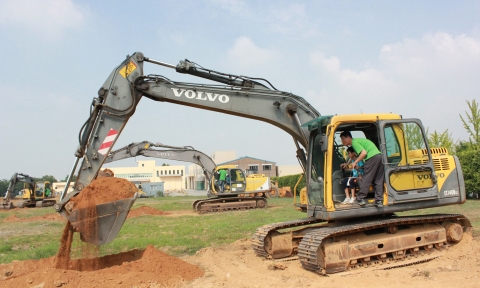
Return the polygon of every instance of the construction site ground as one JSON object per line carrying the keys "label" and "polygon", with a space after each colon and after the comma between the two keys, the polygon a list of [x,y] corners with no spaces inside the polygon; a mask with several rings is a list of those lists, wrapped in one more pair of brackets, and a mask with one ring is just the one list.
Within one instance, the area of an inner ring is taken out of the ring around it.
{"label": "construction site ground", "polygon": [[473,236],[466,234],[462,242],[449,247],[440,257],[429,262],[387,270],[377,270],[370,268],[361,268],[338,274],[333,274],[327,277],[304,270],[298,260],[284,261],[274,261],[256,257],[251,247],[250,238],[255,229],[250,227],[270,223],[274,220],[282,221],[279,215],[286,218],[306,216],[293,210],[292,199],[269,199],[269,207],[265,209],[199,215],[190,210],[188,204],[199,198],[189,197],[163,197],[152,199],[137,199],[120,234],[112,243],[102,246],[96,258],[88,259],[77,259],[77,270],[56,269],[54,263],[65,221],[50,208],[40,208],[0,210],[0,263],[0,287],[228,287],[370,287],[374,286],[395,287],[480,287],[480,247],[479,226],[480,222],[479,201],[469,200],[465,205],[438,209],[414,211],[418,213],[461,213],[468,216],[474,226]]}

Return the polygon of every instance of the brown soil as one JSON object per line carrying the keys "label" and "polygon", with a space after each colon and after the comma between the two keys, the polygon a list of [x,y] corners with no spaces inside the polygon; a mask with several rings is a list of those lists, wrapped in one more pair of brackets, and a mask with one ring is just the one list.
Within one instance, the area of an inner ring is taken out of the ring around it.
{"label": "brown soil", "polygon": [[80,209],[90,207],[96,205],[123,199],[132,198],[138,190],[134,184],[125,179],[112,177],[102,177],[94,180],[76,196],[72,198],[69,202],[73,204],[73,209]]}
{"label": "brown soil", "polygon": [[416,287],[428,288],[449,287],[480,287],[480,242],[473,239],[471,235],[465,234],[461,243],[450,247],[440,257],[429,262],[387,270],[371,270],[360,268],[347,273],[332,274],[326,277],[304,270],[298,260],[279,262],[256,257],[251,246],[250,239],[239,240],[232,244],[220,247],[211,247],[200,250],[195,255],[184,258],[188,262],[199,265],[205,270],[205,276],[185,285],[184,287],[302,287],[357,287],[387,287],[391,288]]}
{"label": "brown soil", "polygon": [[283,262],[276,262],[255,256],[249,239],[240,240],[226,246],[204,248],[193,255],[179,259],[157,250],[150,246],[145,250],[136,250],[98,258],[98,266],[96,271],[89,271],[87,267],[91,266],[90,259],[72,260],[72,267],[83,267],[79,270],[70,270],[56,269],[54,265],[54,257],[38,260],[18,261],[8,264],[0,265],[0,287],[100,287],[104,288],[123,287],[272,287],[369,287],[381,286],[395,288],[408,287],[425,287],[429,288],[448,287],[480,287],[480,242],[466,233],[461,243],[449,247],[440,258],[425,263],[388,270],[355,269],[347,273],[334,274],[326,277],[304,270],[298,260]]}
{"label": "brown soil", "polygon": [[[98,239],[97,234],[98,228],[96,218],[96,205],[134,197],[137,190],[136,186],[132,183],[125,179],[110,177],[102,177],[94,180],[77,195],[70,200],[66,209],[80,210],[80,219],[85,219],[77,223],[75,227],[85,239]],[[86,262],[80,262],[76,263],[71,261],[71,246],[73,238],[74,229],[69,221],[65,227],[64,232],[61,238],[61,244],[55,260],[55,267],[59,269],[95,270],[100,266],[98,256],[98,247],[85,242],[79,241],[80,252],[78,256],[82,259],[89,259],[92,261]],[[78,264],[83,266],[74,266]]]}
{"label": "brown soil", "polygon": [[[179,287],[199,277],[203,277],[204,272],[201,268],[159,251],[152,246],[148,246],[145,250],[134,250],[114,255],[105,256],[97,259],[90,259],[72,260],[70,264],[74,267],[81,267],[81,269],[71,269],[67,270],[55,268],[55,257],[38,260],[31,260],[0,265],[0,287],[100,287],[104,288],[119,287]],[[94,260],[97,266],[97,271],[87,268],[92,266]]]}
{"label": "brown soil", "polygon": [[12,215],[4,219],[3,222],[24,222],[43,221],[61,221],[65,219],[57,213],[54,214],[49,214],[42,216],[36,216],[32,217],[22,218],[17,217],[17,215]]}
{"label": "brown soil", "polygon": [[156,209],[149,206],[141,206],[141,207],[134,209],[130,210],[128,215],[127,218],[127,219],[141,216],[148,215],[169,215],[172,213],[159,210]]}

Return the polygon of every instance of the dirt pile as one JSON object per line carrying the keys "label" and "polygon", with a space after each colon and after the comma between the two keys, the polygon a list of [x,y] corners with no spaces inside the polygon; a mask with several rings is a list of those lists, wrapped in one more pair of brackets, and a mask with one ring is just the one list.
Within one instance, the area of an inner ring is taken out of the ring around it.
{"label": "dirt pile", "polygon": [[[66,206],[67,210],[77,210],[79,214],[79,218],[84,220],[74,223],[76,229],[80,230],[84,239],[98,239],[98,229],[96,205],[97,205],[133,197],[137,190],[136,186],[132,183],[125,179],[110,177],[102,177],[93,181],[76,196],[72,198]],[[70,222],[68,222],[61,238],[61,244],[55,262],[55,267],[59,269],[80,269],[76,266],[71,261],[71,246],[73,238],[74,228]],[[85,242],[78,241],[78,245],[80,252],[76,252],[79,258],[91,258],[91,262],[85,263],[92,265],[81,269],[94,270],[99,266],[97,255],[98,255],[98,247]]]}
{"label": "dirt pile", "polygon": [[128,219],[146,215],[170,215],[171,213],[155,209],[155,208],[148,206],[141,206],[141,207],[134,209],[130,210],[128,215],[127,218]]}
{"label": "dirt pile", "polygon": [[200,268],[156,249],[152,246],[148,246],[145,250],[134,250],[113,255],[106,256],[99,258],[95,265],[99,264],[96,271],[87,268],[92,266],[92,259],[86,259],[72,260],[73,267],[82,267],[81,270],[66,270],[54,268],[55,257],[38,260],[31,260],[0,265],[0,287],[100,287],[104,288],[119,287],[178,287],[204,275],[204,271]]}
{"label": "dirt pile", "polygon": [[72,209],[81,209],[109,202],[130,198],[132,198],[138,190],[134,184],[125,179],[112,177],[101,177],[103,178],[98,178],[93,181],[76,196],[69,201],[69,205],[73,205]]}
{"label": "dirt pile", "polygon": [[185,257],[186,261],[201,266],[205,271],[205,276],[183,286],[194,288],[203,287],[324,287],[373,287],[380,286],[392,288],[415,287],[437,288],[442,287],[480,287],[480,242],[473,239],[471,235],[464,234],[464,239],[458,244],[450,246],[441,257],[425,263],[387,270],[372,270],[361,268],[352,270],[346,273],[332,274],[326,277],[305,270],[298,260],[290,261],[278,261],[268,260],[256,256],[252,248],[250,239],[239,240],[232,244],[219,247],[210,247],[199,250],[196,255]]}

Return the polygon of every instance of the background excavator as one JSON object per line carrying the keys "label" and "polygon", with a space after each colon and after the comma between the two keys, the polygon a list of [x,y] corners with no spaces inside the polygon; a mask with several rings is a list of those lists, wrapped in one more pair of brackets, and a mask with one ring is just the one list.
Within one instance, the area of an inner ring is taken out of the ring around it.
{"label": "background excavator", "polygon": [[[188,162],[196,164],[201,167],[208,182],[207,195],[210,199],[195,200],[192,205],[194,210],[199,213],[214,212],[229,210],[261,208],[265,208],[267,204],[265,197],[271,197],[275,196],[275,186],[269,185],[270,178],[263,175],[256,174],[245,177],[243,171],[234,165],[227,165],[217,166],[210,157],[190,146],[184,146],[180,147],[145,141],[133,143],[114,151],[110,152],[105,160],[104,164],[132,157],[141,156]],[[219,191],[218,182],[218,171],[222,169],[227,170],[229,176],[223,193]],[[264,183],[268,181],[268,185]]]}
{"label": "background excavator", "polygon": [[[56,200],[46,198],[51,198],[52,193],[51,184],[49,181],[46,181],[41,183],[37,183],[34,178],[26,174],[20,173],[14,173],[9,182],[6,194],[0,207],[0,209],[9,209],[17,207],[22,208],[29,207],[27,208],[36,207],[46,207],[53,206],[56,202]],[[24,183],[23,193],[20,201],[16,201],[15,206],[12,201],[14,193],[14,188],[17,183]],[[50,191],[50,194],[47,192]]]}
{"label": "background excavator", "polygon": [[[334,273],[361,266],[390,263],[401,260],[426,261],[432,258],[430,251],[439,251],[449,243],[461,241],[464,232],[472,229],[469,220],[462,215],[421,215],[409,217],[397,217],[394,212],[461,204],[466,201],[463,174],[457,157],[449,155],[445,148],[429,148],[424,127],[419,119],[406,119],[396,114],[370,114],[323,116],[304,99],[291,93],[279,91],[265,79],[233,75],[207,69],[187,60],[181,62],[176,66],[148,58],[138,51],[125,59],[109,76],[92,102],[91,115],[82,127],[79,146],[75,153],[76,159],[69,177],[68,183],[82,160],[72,193],[67,194],[68,184],[63,193],[60,202],[55,205],[55,210],[71,222],[81,235],[88,232],[82,230],[82,226],[72,222],[75,213],[65,205],[95,178],[111,149],[142,97],[158,101],[188,106],[263,121],[276,126],[291,135],[297,148],[297,156],[306,176],[307,198],[306,208],[307,218],[266,225],[257,229],[252,239],[252,246],[258,256],[280,258],[296,255],[305,269],[321,273]],[[341,205],[338,200],[345,196],[338,181],[344,176],[339,164],[344,163],[343,146],[339,140],[339,133],[350,130],[354,138],[370,139],[382,153],[385,176],[382,208],[372,204],[372,193],[368,194],[366,206]],[[103,216],[97,218],[98,240],[88,239],[91,243],[101,245],[113,240],[125,220],[126,214],[118,213],[119,205],[110,205],[108,209],[99,204],[96,211]],[[217,85],[175,82],[160,75],[145,75],[143,65],[148,62],[175,69],[179,72],[222,83]],[[411,137],[410,131],[416,131],[416,137]],[[79,223],[90,219],[74,219]],[[131,204],[135,199],[123,199]]]}

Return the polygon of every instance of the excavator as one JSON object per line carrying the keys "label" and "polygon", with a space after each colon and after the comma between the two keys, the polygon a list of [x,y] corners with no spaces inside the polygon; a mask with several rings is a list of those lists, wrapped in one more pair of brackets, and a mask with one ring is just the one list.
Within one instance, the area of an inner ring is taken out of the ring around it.
{"label": "excavator", "polygon": [[[374,265],[407,265],[432,259],[447,245],[461,241],[464,233],[472,230],[470,221],[461,214],[440,214],[397,217],[396,212],[462,204],[466,201],[464,180],[459,160],[445,149],[429,147],[426,133],[421,120],[390,113],[339,115],[322,115],[303,98],[294,94],[277,90],[267,79],[234,75],[210,70],[186,59],[175,65],[148,58],[141,51],[129,56],[114,69],[101,87],[92,102],[90,116],[82,127],[79,136],[79,145],[75,153],[76,158],[67,181],[69,183],[80,162],[77,179],[73,185],[73,192],[67,194],[68,184],[55,208],[82,235],[89,232],[79,222],[96,220],[97,238],[86,240],[93,244],[102,245],[114,240],[135,198],[124,199],[111,203],[97,205],[97,219],[86,219],[66,204],[94,179],[142,97],[157,101],[192,107],[267,122],[281,129],[292,136],[296,149],[296,155],[306,177],[306,218],[265,225],[258,228],[252,237],[252,246],[257,256],[277,259],[297,257],[303,268],[317,273],[328,274]],[[339,203],[345,194],[339,183],[345,172],[340,167],[344,160],[344,147],[338,136],[344,131],[349,131],[354,138],[365,138],[371,140],[381,152],[385,175],[382,207],[374,206],[372,191],[367,196],[367,205],[343,205]],[[158,74],[145,75],[143,66],[149,63],[174,69],[178,72],[210,80],[220,84],[198,84],[173,81]]]}
{"label": "excavator", "polygon": [[[195,200],[192,204],[194,210],[199,213],[207,213],[231,210],[260,208],[264,208],[268,205],[266,197],[273,197],[269,190],[277,188],[264,183],[270,178],[256,174],[245,177],[243,171],[234,165],[225,165],[217,166],[210,157],[190,146],[172,146],[159,143],[154,143],[147,141],[132,143],[119,149],[110,152],[105,160],[104,164],[132,157],[141,156],[181,161],[190,162],[198,165],[203,168],[204,175],[209,184],[207,192],[208,199]],[[228,171],[229,178],[224,193],[220,192],[217,184],[218,178],[218,170],[224,169]],[[258,196],[262,191],[264,195]]]}
{"label": "excavator", "polygon": [[[49,188],[50,182],[46,181],[42,183],[43,187],[41,188],[37,184],[34,178],[26,174],[20,173],[14,173],[9,182],[8,188],[3,200],[2,205],[0,205],[0,209],[11,209],[16,207],[20,208],[43,207],[48,207],[53,206],[57,201],[53,199],[49,199],[45,193],[47,188]],[[17,183],[24,183],[24,192],[21,200],[14,205],[11,200],[12,198],[14,188]]]}

